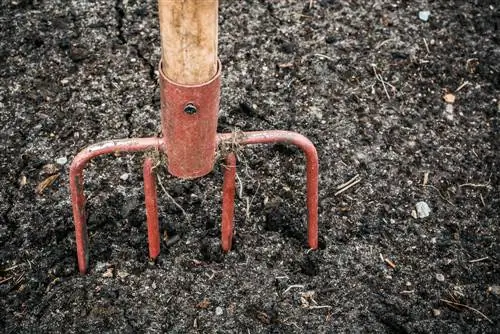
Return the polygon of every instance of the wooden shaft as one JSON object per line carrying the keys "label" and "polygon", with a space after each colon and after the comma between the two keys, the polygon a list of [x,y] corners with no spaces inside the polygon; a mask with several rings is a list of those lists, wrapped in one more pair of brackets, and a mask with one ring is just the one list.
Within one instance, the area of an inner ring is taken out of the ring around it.
{"label": "wooden shaft", "polygon": [[217,72],[217,44],[218,22],[218,0],[159,0],[159,13],[162,56],[162,71],[168,79],[176,83],[186,85],[193,85],[205,83],[214,77]]}

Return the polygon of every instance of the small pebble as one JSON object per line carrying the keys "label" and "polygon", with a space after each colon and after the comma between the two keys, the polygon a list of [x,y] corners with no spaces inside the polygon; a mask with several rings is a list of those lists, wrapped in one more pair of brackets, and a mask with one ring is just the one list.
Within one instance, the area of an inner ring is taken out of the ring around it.
{"label": "small pebble", "polygon": [[430,207],[428,205],[426,202],[421,201],[421,202],[416,203],[415,207],[416,213],[418,218],[425,218],[429,216],[431,211]]}
{"label": "small pebble", "polygon": [[437,275],[436,273],[436,279],[440,282],[444,282],[445,280],[445,279],[444,275],[438,273]]}
{"label": "small pebble", "polygon": [[112,278],[113,276],[113,268],[108,268],[102,275],[103,278]]}
{"label": "small pebble", "polygon": [[427,22],[430,16],[430,11],[424,10],[420,11],[419,10],[418,15],[419,19],[425,22]]}
{"label": "small pebble", "polygon": [[68,161],[66,157],[61,157],[57,159],[56,162],[57,164],[61,165],[61,166],[66,164]]}
{"label": "small pebble", "polygon": [[438,309],[433,309],[432,311],[434,316],[437,317],[441,315],[441,311]]}
{"label": "small pebble", "polygon": [[127,173],[125,173],[121,175],[120,178],[121,180],[125,181],[129,178],[129,174]]}
{"label": "small pebble", "polygon": [[220,307],[216,307],[216,308],[215,312],[217,316],[221,316],[223,313],[223,309]]}
{"label": "small pebble", "polygon": [[488,288],[488,292],[493,294],[497,296],[498,297],[500,297],[500,286],[498,285],[494,285],[489,287]]}
{"label": "small pebble", "polygon": [[456,96],[455,95],[451,93],[448,93],[443,95],[443,99],[446,103],[453,104],[455,102],[456,98]]}

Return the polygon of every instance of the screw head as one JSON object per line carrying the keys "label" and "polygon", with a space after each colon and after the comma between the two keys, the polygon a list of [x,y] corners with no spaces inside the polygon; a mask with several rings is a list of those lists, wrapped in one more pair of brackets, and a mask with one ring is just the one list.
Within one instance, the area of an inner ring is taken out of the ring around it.
{"label": "screw head", "polygon": [[196,113],[197,111],[197,109],[195,105],[191,103],[188,103],[184,108],[184,112],[191,115]]}

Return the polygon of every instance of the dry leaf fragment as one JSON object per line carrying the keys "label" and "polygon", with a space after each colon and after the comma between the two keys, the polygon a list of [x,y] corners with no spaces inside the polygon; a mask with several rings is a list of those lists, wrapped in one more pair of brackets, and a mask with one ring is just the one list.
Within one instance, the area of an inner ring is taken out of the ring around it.
{"label": "dry leaf fragment", "polygon": [[268,324],[267,325],[271,323],[271,320],[268,314],[264,312],[260,311],[257,311],[255,315],[258,320],[264,324]]}
{"label": "dry leaf fragment", "polygon": [[111,267],[112,268],[108,268],[102,275],[103,278],[112,278],[113,276],[113,270],[115,270]]}
{"label": "dry leaf fragment", "polygon": [[48,177],[38,184],[36,188],[36,191],[40,196],[46,188],[51,186],[59,176],[60,174],[58,173],[54,175],[52,175]]}
{"label": "dry leaf fragment", "polygon": [[207,309],[210,305],[210,303],[209,299],[205,298],[195,306],[198,308],[203,309]]}
{"label": "dry leaf fragment", "polygon": [[53,175],[59,172],[59,170],[60,170],[58,166],[54,164],[47,164],[42,167],[41,175]]}
{"label": "dry leaf fragment", "polygon": [[21,175],[18,180],[19,184],[21,188],[27,184],[27,177],[25,175]]}
{"label": "dry leaf fragment", "polygon": [[454,94],[450,93],[448,93],[443,95],[443,100],[447,103],[452,104],[454,103],[456,98]]}

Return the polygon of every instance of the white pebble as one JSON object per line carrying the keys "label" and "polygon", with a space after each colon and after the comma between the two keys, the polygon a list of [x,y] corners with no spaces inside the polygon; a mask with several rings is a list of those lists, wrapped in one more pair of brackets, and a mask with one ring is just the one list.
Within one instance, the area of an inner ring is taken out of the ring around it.
{"label": "white pebble", "polygon": [[421,202],[416,203],[415,207],[416,213],[418,218],[425,218],[429,216],[431,211],[430,207],[428,205],[426,202],[421,201]]}
{"label": "white pebble", "polygon": [[440,282],[444,282],[445,280],[445,278],[443,274],[438,273],[437,275],[436,273],[436,280],[438,280]]}
{"label": "white pebble", "polygon": [[223,313],[223,309],[220,307],[216,307],[216,308],[215,312],[217,316],[221,316]]}
{"label": "white pebble", "polygon": [[425,22],[427,22],[430,16],[430,11],[424,10],[420,11],[419,10],[418,15],[419,19]]}
{"label": "white pebble", "polygon": [[129,178],[129,174],[127,173],[125,173],[121,175],[120,178],[121,180],[125,181]]}
{"label": "white pebble", "polygon": [[57,164],[61,165],[61,166],[66,164],[68,161],[66,157],[61,157],[57,159],[56,162]]}

